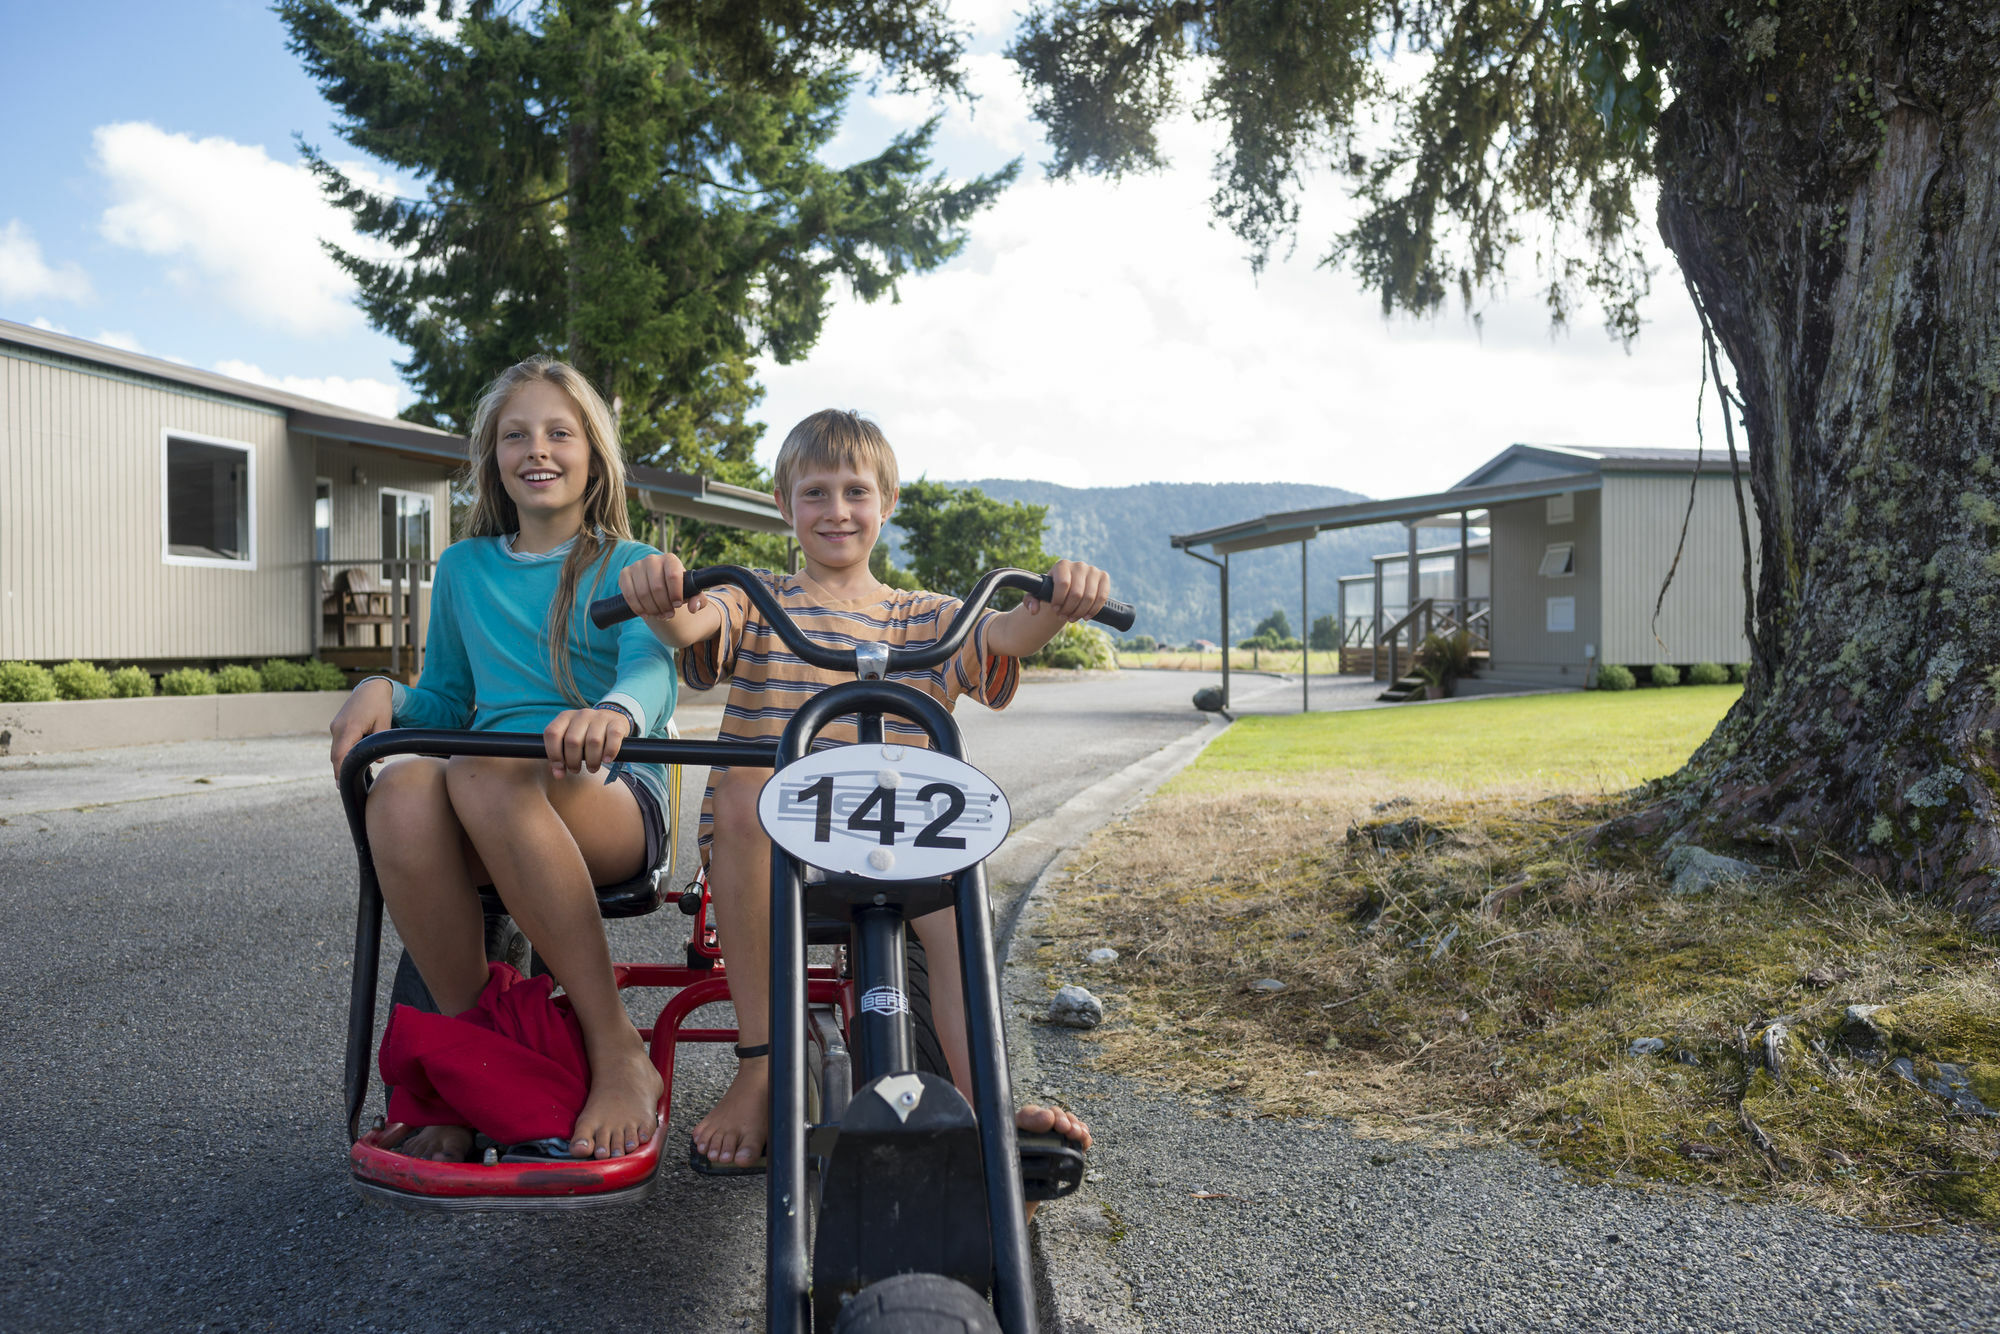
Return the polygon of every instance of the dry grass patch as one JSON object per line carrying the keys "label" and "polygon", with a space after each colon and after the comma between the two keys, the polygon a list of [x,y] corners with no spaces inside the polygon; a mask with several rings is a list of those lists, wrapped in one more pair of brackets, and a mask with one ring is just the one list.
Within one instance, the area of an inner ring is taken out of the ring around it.
{"label": "dry grass patch", "polygon": [[[1372,1133],[1508,1137],[1535,1144],[1590,1178],[1663,1180],[1786,1197],[1878,1223],[1946,1217],[2000,1220],[2000,1128],[1922,1086],[1957,1070],[2000,1108],[2000,949],[1939,908],[1889,896],[1867,881],[1812,869],[1677,897],[1639,851],[1588,847],[1582,836],[1607,814],[1605,807],[1517,788],[1456,797],[1442,782],[1413,783],[1389,810],[1375,807],[1382,788],[1354,776],[1311,772],[1276,781],[1236,772],[1183,782],[1101,834],[1079,858],[1051,913],[1041,948],[1053,982],[1085,980],[1106,1000],[1108,1022],[1091,1036],[1103,1067],[1263,1115],[1344,1115]],[[1848,1004],[1885,1004],[1876,1052],[1841,1035]],[[1115,965],[1082,968],[1083,954],[1107,943],[1121,952]],[[1658,1055],[1630,1054],[1642,1037],[1660,1042]]]}

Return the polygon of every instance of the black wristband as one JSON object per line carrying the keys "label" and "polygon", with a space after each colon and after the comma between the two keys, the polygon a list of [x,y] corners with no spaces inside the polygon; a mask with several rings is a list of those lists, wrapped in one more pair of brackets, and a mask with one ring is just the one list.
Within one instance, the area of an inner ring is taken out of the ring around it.
{"label": "black wristband", "polygon": [[592,705],[594,709],[613,711],[624,717],[632,734],[636,734],[639,730],[637,720],[625,706],[611,701],[605,701]]}

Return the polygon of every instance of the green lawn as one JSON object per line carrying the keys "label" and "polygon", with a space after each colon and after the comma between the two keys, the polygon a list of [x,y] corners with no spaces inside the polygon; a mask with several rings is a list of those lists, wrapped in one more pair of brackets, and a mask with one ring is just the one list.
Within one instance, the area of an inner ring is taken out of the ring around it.
{"label": "green lawn", "polygon": [[1442,780],[1467,790],[1525,784],[1575,791],[1618,791],[1676,770],[1708,735],[1741,693],[1738,685],[1481,699],[1435,705],[1240,719],[1211,745],[1181,781],[1199,785],[1203,775],[1364,775],[1385,780]]}

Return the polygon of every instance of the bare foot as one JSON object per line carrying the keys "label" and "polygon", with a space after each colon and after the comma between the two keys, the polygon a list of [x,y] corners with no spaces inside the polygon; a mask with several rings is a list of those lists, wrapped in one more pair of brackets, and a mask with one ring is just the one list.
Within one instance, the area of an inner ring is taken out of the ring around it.
{"label": "bare foot", "polygon": [[570,1151],[573,1157],[602,1159],[633,1152],[653,1137],[658,1125],[658,1106],[665,1087],[635,1031],[628,1030],[630,1043],[621,1040],[618,1049],[604,1054],[590,1052],[591,1090],[573,1128]]}
{"label": "bare foot", "polygon": [[410,1132],[393,1144],[385,1146],[396,1152],[415,1158],[441,1162],[465,1162],[470,1159],[473,1142],[473,1133],[468,1127],[451,1125],[435,1125],[419,1128]]}
{"label": "bare foot", "polygon": [[[1091,1139],[1089,1128],[1083,1121],[1064,1109],[1028,1104],[1018,1110],[1015,1117],[1017,1131],[1032,1133],[1057,1133],[1077,1142],[1086,1150],[1090,1147]],[[1025,1205],[1025,1217],[1032,1220],[1040,1201],[1027,1201]]]}
{"label": "bare foot", "polygon": [[769,1056],[740,1059],[737,1073],[725,1095],[694,1128],[691,1135],[696,1149],[714,1165],[728,1167],[749,1167],[765,1154],[768,1137],[769,1096]]}

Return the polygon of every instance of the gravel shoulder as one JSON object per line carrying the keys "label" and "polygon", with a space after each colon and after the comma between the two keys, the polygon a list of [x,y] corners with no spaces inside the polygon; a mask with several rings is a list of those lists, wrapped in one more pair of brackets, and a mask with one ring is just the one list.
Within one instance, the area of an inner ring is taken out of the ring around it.
{"label": "gravel shoulder", "polygon": [[1038,1021],[1056,984],[1093,985],[1083,942],[1055,965],[1035,953],[1041,921],[1065,883],[1058,858],[1025,900],[1011,941],[1007,970],[1017,1086],[1073,1108],[1093,1126],[1092,1177],[1077,1196],[1045,1211],[1035,1226],[1052,1332],[1101,1334],[1135,1331],[1507,1331],[1932,1331],[2000,1329],[2000,1237],[1973,1227],[1922,1232],[1865,1230],[1795,1207],[1735,1202],[1707,1192],[1641,1184],[1588,1185],[1518,1147],[1367,1137],[1342,1120],[1260,1117],[1231,1099],[1181,1100],[1139,1081],[1094,1070],[1089,1037]]}

